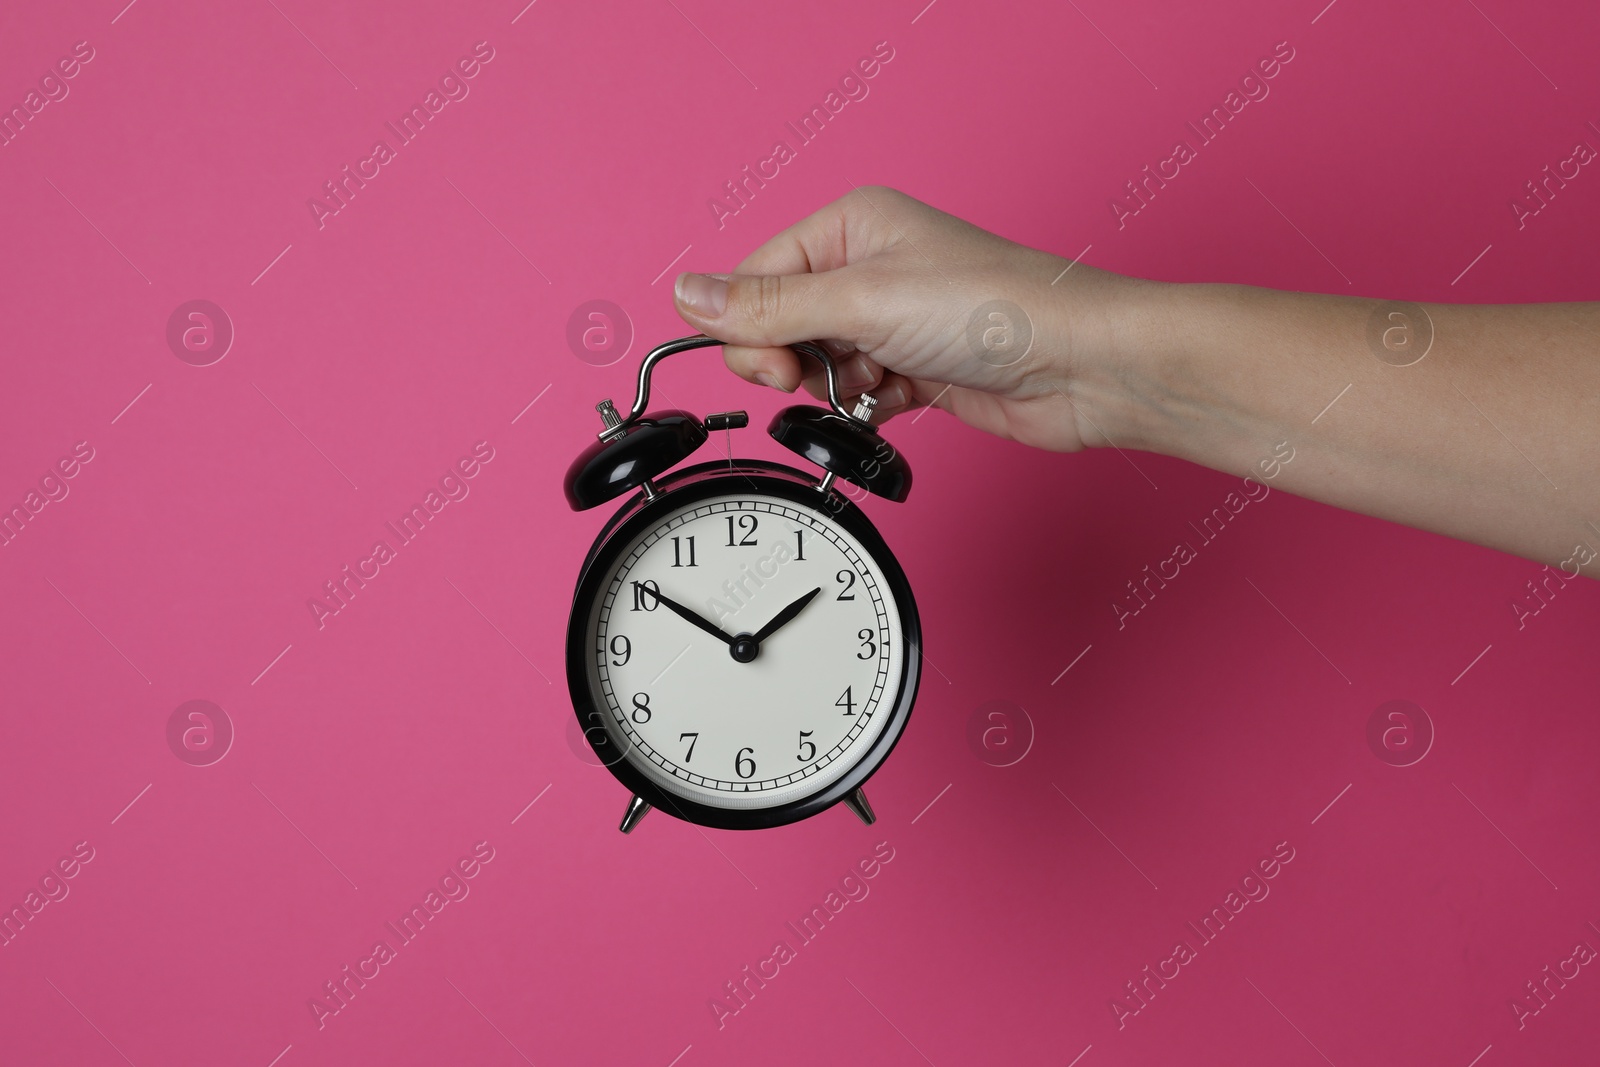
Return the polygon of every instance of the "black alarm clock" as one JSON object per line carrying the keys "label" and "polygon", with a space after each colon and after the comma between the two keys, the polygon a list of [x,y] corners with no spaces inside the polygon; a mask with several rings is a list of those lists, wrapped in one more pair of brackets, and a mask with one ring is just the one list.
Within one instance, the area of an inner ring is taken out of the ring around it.
{"label": "black alarm clock", "polygon": [[660,344],[640,364],[635,402],[625,419],[608,398],[596,406],[605,427],[566,472],[565,494],[576,511],[632,494],[599,533],[579,573],[567,631],[566,667],[573,707],[590,747],[631,795],[619,829],[628,834],[653,806],[699,826],[754,830],[793,823],[843,801],[868,825],[876,819],[862,788],[903,735],[922,673],[918,612],[905,573],[866,515],[840,491],[839,480],[895,502],[906,500],[911,484],[909,465],[869,423],[875,399],[863,394],[849,411],[840,399],[836,368],[825,348],[811,342],[792,347],[823,364],[829,408],[801,404],[780,411],[767,428],[773,438],[822,470],[819,475],[764,461],[729,458],[672,470],[707,441],[710,431],[744,428],[749,418],[743,410],[698,417],[681,409],[646,412],[652,371],[668,355],[722,343],[702,334]]}

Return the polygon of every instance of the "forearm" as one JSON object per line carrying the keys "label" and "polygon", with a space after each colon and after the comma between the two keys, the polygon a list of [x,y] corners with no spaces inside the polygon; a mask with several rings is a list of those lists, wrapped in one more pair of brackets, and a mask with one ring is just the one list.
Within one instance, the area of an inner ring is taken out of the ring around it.
{"label": "forearm", "polygon": [[[1262,477],[1258,464],[1286,440],[1295,459],[1275,467],[1274,488],[1535,559],[1600,576],[1600,412],[1600,304],[1502,306],[1424,305],[1425,316],[1390,319],[1377,301],[1221,285],[1140,284],[1133,287],[1112,347],[1109,385],[1086,389],[1096,425],[1116,444],[1184,458],[1211,468]],[[1391,347],[1383,347],[1383,329],[1391,329]]]}

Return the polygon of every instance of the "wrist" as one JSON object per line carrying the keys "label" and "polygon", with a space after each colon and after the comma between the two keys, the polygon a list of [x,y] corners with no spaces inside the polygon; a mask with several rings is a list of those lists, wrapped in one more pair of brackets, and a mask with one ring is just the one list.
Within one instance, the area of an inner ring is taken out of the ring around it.
{"label": "wrist", "polygon": [[1102,367],[1089,379],[1100,385],[1084,390],[1096,403],[1087,413],[1102,430],[1085,443],[1136,449],[1188,460],[1217,470],[1244,471],[1287,435],[1307,435],[1306,420],[1337,390],[1337,377],[1349,381],[1360,374],[1356,367],[1334,370],[1352,358],[1334,339],[1349,332],[1350,306],[1344,299],[1279,292],[1241,285],[1206,283],[1163,283],[1124,278],[1116,299],[1107,302],[1108,325]]}
{"label": "wrist", "polygon": [[1176,328],[1182,314],[1176,307],[1185,286],[1125,276],[1080,265],[1072,273],[1087,272],[1050,305],[1055,315],[1049,331],[1058,339],[1050,365],[1054,376],[1050,385],[1069,400],[1079,439],[1086,448],[1112,447],[1173,454],[1183,437],[1173,430],[1177,410],[1183,406],[1178,382],[1195,372],[1183,364],[1193,354]]}

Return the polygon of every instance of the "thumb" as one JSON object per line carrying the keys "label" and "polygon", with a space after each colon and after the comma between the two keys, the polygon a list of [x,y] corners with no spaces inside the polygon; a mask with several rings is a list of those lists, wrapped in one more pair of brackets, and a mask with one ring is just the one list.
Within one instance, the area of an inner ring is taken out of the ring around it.
{"label": "thumb", "polygon": [[707,334],[731,345],[752,348],[768,348],[824,338],[851,340],[859,330],[860,318],[848,267],[831,271],[783,275],[715,275],[686,273],[678,277],[675,287],[675,304],[681,317]]}

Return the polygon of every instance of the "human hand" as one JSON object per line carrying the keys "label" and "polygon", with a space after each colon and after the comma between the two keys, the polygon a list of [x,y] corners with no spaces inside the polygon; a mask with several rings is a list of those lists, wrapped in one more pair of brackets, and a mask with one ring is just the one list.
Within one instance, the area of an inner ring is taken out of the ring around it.
{"label": "human hand", "polygon": [[[726,343],[725,360],[744,379],[791,392],[802,385],[819,398],[826,396],[822,368],[806,365],[785,344],[819,339],[839,363],[841,389],[849,396],[870,390],[879,403],[874,421],[933,404],[976,428],[1038,447],[1069,452],[1101,441],[1074,398],[1104,376],[1117,357],[1112,317],[1130,288],[1151,285],[1015,244],[891,189],[871,187],[856,190],[765,242],[729,275],[680,274],[675,291],[677,311],[690,325]],[[997,299],[1022,310],[994,317],[978,311]]]}

